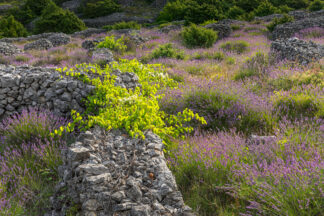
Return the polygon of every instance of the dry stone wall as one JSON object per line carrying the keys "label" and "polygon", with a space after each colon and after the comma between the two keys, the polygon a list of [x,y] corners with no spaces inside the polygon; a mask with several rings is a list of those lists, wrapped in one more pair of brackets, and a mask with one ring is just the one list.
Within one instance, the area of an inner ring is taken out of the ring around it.
{"label": "dry stone wall", "polygon": [[277,26],[272,33],[272,38],[273,40],[285,38],[289,38],[293,36],[296,33],[304,29],[311,28],[315,27],[324,28],[324,15],[320,17],[310,18],[308,18],[289,23],[287,23],[280,25]]}
{"label": "dry stone wall", "polygon": [[60,167],[60,173],[62,180],[56,188],[56,192],[52,200],[53,210],[45,216],[64,216],[71,203],[76,204],[80,207],[79,216],[152,216],[169,215],[188,216],[193,215],[191,209],[184,204],[181,194],[178,189],[174,178],[166,163],[163,152],[163,144],[161,139],[156,135],[151,132],[147,132],[145,140],[131,138],[120,130],[115,130],[108,132],[100,128],[95,128],[94,130],[83,133],[78,139],[64,154],[65,161],[63,166]]}
{"label": "dry stone wall", "polygon": [[[61,74],[54,68],[47,68],[23,66],[16,67],[12,66],[0,65],[0,119],[6,116],[19,112],[28,107],[37,107],[49,109],[60,115],[66,116],[70,114],[71,109],[77,110],[79,112],[83,112],[85,108],[83,100],[93,91],[95,87],[90,85],[85,84],[75,78],[67,77],[61,77]],[[121,73],[118,71],[113,72],[117,76],[116,80],[116,84],[124,87],[131,88],[138,86],[138,77],[132,73]]]}
{"label": "dry stone wall", "polygon": [[311,41],[307,42],[307,41],[300,40],[297,38],[291,38],[287,39],[279,39],[271,43],[271,53],[273,53],[278,59],[279,60],[285,60],[296,61],[303,65],[307,65],[309,63],[313,61],[318,61],[322,58],[324,57],[324,46],[319,44],[317,44]]}

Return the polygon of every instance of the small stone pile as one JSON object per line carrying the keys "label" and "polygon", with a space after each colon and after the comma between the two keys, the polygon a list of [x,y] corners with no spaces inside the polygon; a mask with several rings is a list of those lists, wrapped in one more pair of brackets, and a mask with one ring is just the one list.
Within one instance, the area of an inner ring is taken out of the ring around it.
{"label": "small stone pile", "polygon": [[287,23],[280,25],[277,26],[272,33],[272,39],[274,40],[284,38],[289,38],[291,37],[296,33],[304,29],[315,27],[324,28],[324,15],[320,17],[310,18],[308,18],[296,21],[289,23]]}
{"label": "small stone pile", "polygon": [[[93,91],[95,87],[84,83],[72,77],[65,77],[61,78],[61,74],[53,68],[30,67],[26,66],[15,67],[11,66],[0,65],[0,119],[6,116],[13,114],[31,106],[49,109],[60,115],[65,116],[69,115],[72,109],[83,112],[85,108],[83,100]],[[138,77],[132,73],[121,73],[117,71],[115,75],[117,76],[115,85],[117,85],[132,89],[140,85],[138,82]]]}
{"label": "small stone pile", "polygon": [[25,51],[30,50],[47,50],[51,48],[53,48],[53,44],[47,39],[40,39],[38,40],[37,40],[33,42],[29,43],[24,46],[24,49]]}
{"label": "small stone pile", "polygon": [[71,42],[71,38],[70,36],[63,33],[58,33],[50,35],[47,39],[52,43],[53,47],[57,47],[60,46],[65,45]]}
{"label": "small stone pile", "polygon": [[324,46],[315,43],[311,41],[309,42],[304,41],[297,38],[292,38],[288,39],[282,39],[272,42],[271,47],[271,52],[276,56],[278,60],[284,60],[297,61],[303,65],[305,65],[313,61],[317,61],[324,57]]}
{"label": "small stone pile", "polygon": [[22,52],[23,51],[19,49],[19,48],[12,44],[4,42],[0,42],[0,55],[10,56],[13,55],[18,54]]}
{"label": "small stone pile", "polygon": [[213,23],[209,24],[203,27],[210,29],[211,29],[218,32],[218,39],[222,39],[228,37],[229,37],[232,32],[231,26],[227,24],[226,24]]}
{"label": "small stone pile", "polygon": [[99,39],[87,40],[83,41],[82,44],[82,48],[83,48],[89,51],[93,51],[98,43],[102,42],[103,40],[104,42],[104,38],[97,38]]}
{"label": "small stone pile", "polygon": [[106,64],[111,62],[114,61],[113,53],[107,48],[98,48],[100,49],[95,49],[92,54],[92,62],[94,62],[102,64]]}
{"label": "small stone pile", "polygon": [[71,40],[71,37],[65,34],[61,33],[54,33],[49,35],[45,38],[42,38],[34,41],[34,42],[29,43],[24,46],[24,50],[29,50],[33,49],[38,50],[45,50],[55,47],[68,44]]}
{"label": "small stone pile", "polygon": [[181,194],[178,189],[174,178],[166,163],[163,152],[163,144],[161,139],[156,135],[151,132],[145,132],[145,140],[131,138],[123,132],[118,130],[114,130],[109,132],[99,128],[95,128],[80,135],[78,139],[64,154],[64,165],[59,168],[59,172],[62,178],[62,182],[57,185],[55,195],[51,198],[53,210],[45,216],[63,216],[71,203],[82,207],[77,215],[84,216],[112,216],[116,215],[123,216],[159,216],[163,215],[170,216],[192,216],[193,214],[190,208],[185,205]]}

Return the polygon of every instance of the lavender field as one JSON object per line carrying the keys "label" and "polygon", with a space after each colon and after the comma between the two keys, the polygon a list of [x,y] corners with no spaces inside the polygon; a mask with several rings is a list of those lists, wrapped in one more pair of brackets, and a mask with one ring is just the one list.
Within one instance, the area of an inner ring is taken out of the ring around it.
{"label": "lavender field", "polygon": [[[232,27],[233,31],[229,37],[217,41],[209,48],[189,48],[185,46],[180,35],[181,29],[163,33],[157,28],[142,28],[138,34],[146,40],[139,45],[126,40],[127,50],[124,52],[114,52],[115,59],[137,60],[145,64],[160,64],[170,77],[178,83],[179,88],[160,88],[157,94],[162,96],[158,102],[160,110],[168,114],[176,114],[188,108],[206,120],[206,125],[194,120],[186,124],[193,127],[195,131],[186,134],[184,139],[172,138],[165,152],[169,167],[174,175],[185,202],[189,206],[199,215],[217,215],[224,216],[235,215],[248,216],[252,215],[289,216],[324,216],[324,59],[303,65],[296,62],[276,59],[270,52],[271,41],[264,23],[245,23]],[[0,169],[0,215],[23,215],[17,206],[37,206],[29,199],[36,194],[35,187],[48,191],[57,175],[41,168],[57,166],[62,162],[57,153],[67,146],[66,139],[51,137],[50,133],[69,122],[48,112],[33,110],[5,120],[0,125],[1,144]],[[105,37],[114,34],[110,32],[92,36],[88,38],[74,37],[70,44],[41,51],[33,50],[13,56],[0,57],[0,64],[39,66],[44,67],[70,68],[79,63],[97,63],[81,45],[84,41]],[[308,28],[293,35],[302,40],[324,45],[324,28]],[[42,135],[33,140],[22,136],[30,129]],[[21,143],[23,139],[31,142],[18,147],[11,143]],[[11,195],[4,185],[18,189]],[[17,47],[23,49],[25,42],[13,42]],[[32,153],[28,155],[28,146],[32,146]],[[39,182],[40,175],[46,180]],[[24,165],[28,160],[28,168]],[[2,145],[8,148],[1,149]]]}

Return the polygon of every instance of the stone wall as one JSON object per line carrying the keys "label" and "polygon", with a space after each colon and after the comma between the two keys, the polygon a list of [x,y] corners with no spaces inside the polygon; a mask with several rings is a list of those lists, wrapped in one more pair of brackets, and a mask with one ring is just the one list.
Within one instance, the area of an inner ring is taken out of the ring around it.
{"label": "stone wall", "polygon": [[[71,109],[75,109],[79,112],[84,112],[84,104],[83,100],[91,93],[95,86],[88,85],[74,78],[68,77],[61,77],[61,74],[54,68],[46,68],[22,66],[16,67],[12,66],[0,65],[0,119],[5,116],[13,114],[31,106],[33,107],[37,106],[38,107],[49,109],[60,115],[66,116],[70,114]],[[138,78],[135,74],[129,73],[120,73],[116,70],[115,75],[117,75],[116,84],[125,87],[133,88],[138,85]]]}
{"label": "stone wall", "polygon": [[163,144],[161,139],[156,135],[150,132],[145,133],[146,140],[133,139],[121,131],[115,130],[108,132],[100,128],[96,128],[80,135],[78,139],[64,154],[65,163],[60,168],[60,173],[62,180],[56,188],[56,192],[52,199],[53,210],[45,216],[63,216],[71,204],[76,205],[80,207],[79,216],[111,216],[115,215],[124,216],[151,216],[170,215],[188,216],[193,215],[191,209],[184,204],[181,194],[178,189],[174,178],[171,172],[167,167],[163,152]]}
{"label": "stone wall", "polygon": [[297,38],[291,38],[287,39],[279,39],[271,43],[271,53],[272,53],[276,56],[279,61],[283,60],[296,61],[303,65],[307,65],[309,63],[313,61],[318,61],[322,58],[324,57],[324,46],[319,44],[317,44],[311,41],[307,42],[307,41],[300,40]]}
{"label": "stone wall", "polygon": [[288,38],[292,37],[295,33],[297,33],[302,30],[308,28],[317,27],[324,28],[324,14],[323,16],[315,18],[308,18],[289,23],[284,24],[280,25],[277,26],[272,33],[272,39],[274,40],[284,38]]}

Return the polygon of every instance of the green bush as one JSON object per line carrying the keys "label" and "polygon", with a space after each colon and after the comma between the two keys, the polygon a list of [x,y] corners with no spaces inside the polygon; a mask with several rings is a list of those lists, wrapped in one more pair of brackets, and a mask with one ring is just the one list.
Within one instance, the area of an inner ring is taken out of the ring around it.
{"label": "green bush", "polygon": [[158,18],[158,21],[170,22],[176,20],[185,20],[188,22],[197,23],[202,23],[207,20],[217,20],[225,18],[223,11],[221,11],[222,7],[218,4],[215,4],[208,2],[192,0],[177,0],[168,2],[161,12]]}
{"label": "green bush", "polygon": [[286,5],[282,5],[278,7],[278,12],[282,14],[285,14],[293,10],[293,9],[289,7]]}
{"label": "green bush", "polygon": [[121,7],[113,0],[102,0],[100,1],[90,2],[85,5],[85,7],[83,7],[82,11],[85,17],[89,18],[93,18],[103,16],[112,14],[112,13],[121,11]]}
{"label": "green bush", "polygon": [[26,0],[24,4],[20,7],[15,7],[10,10],[9,13],[12,15],[19,21],[23,24],[26,24],[30,22],[37,17],[41,15],[43,10],[49,5],[54,2],[50,1],[52,0]]}
{"label": "green bush", "polygon": [[213,46],[213,45],[216,41],[218,37],[216,32],[212,30],[197,26],[198,25],[192,24],[191,23],[190,27],[186,27],[181,33],[182,38],[185,45],[186,46],[190,48],[198,47],[202,47],[207,48]]}
{"label": "green bush", "polygon": [[225,56],[224,53],[220,52],[215,52],[211,53],[207,52],[202,52],[204,53],[194,53],[194,56],[193,54],[192,59],[198,59],[196,60],[205,59],[214,59],[220,61],[224,60]]}
{"label": "green bush", "polygon": [[281,94],[278,92],[274,97],[273,99],[274,103],[274,110],[273,110],[279,117],[280,119],[283,115],[284,116],[288,117],[290,120],[294,120],[303,117],[310,117],[308,118],[318,117],[323,118],[324,116],[324,102],[320,100],[316,99],[316,96],[303,93],[298,93],[286,95]]}
{"label": "green bush", "polygon": [[152,59],[165,58],[169,58],[184,59],[184,52],[180,50],[174,48],[171,43],[166,43],[168,44],[161,45],[152,51],[151,57]]}
{"label": "green bush", "polygon": [[275,27],[278,25],[283,24],[285,23],[294,21],[294,18],[293,17],[286,14],[283,14],[285,15],[281,18],[277,18],[273,19],[273,20],[269,25],[268,23],[267,28],[270,32],[274,31]]}
{"label": "green bush", "polygon": [[308,4],[308,0],[288,0],[287,5],[292,8],[297,9],[307,8]]}
{"label": "green bush", "polygon": [[239,7],[235,6],[234,6],[230,8],[228,12],[228,18],[235,19],[237,19],[245,13],[245,11]]}
{"label": "green bush", "polygon": [[139,30],[141,27],[141,25],[136,22],[132,21],[128,22],[123,22],[125,21],[117,23],[116,23],[113,25],[107,25],[102,28],[110,31],[111,30],[128,29],[134,29]]}
{"label": "green bush", "polygon": [[277,8],[272,5],[272,4],[267,0],[265,1],[264,1],[253,11],[255,15],[255,16],[259,16],[260,17],[270,15],[276,13],[277,9]]}
{"label": "green bush", "polygon": [[96,48],[107,48],[114,51],[119,52],[121,53],[126,51],[127,47],[124,43],[124,40],[123,36],[116,40],[114,35],[110,36],[105,37],[105,40],[97,44]]}
{"label": "green bush", "polygon": [[23,25],[19,22],[11,15],[3,19],[2,17],[0,20],[0,38],[5,37],[23,37],[27,36],[27,32]]}
{"label": "green bush", "polygon": [[229,41],[227,42],[220,45],[222,46],[220,46],[223,50],[232,52],[236,52],[236,53],[240,54],[248,50],[249,44],[248,42],[244,41]]}
{"label": "green bush", "polygon": [[68,33],[68,34],[72,33],[86,29],[86,27],[82,20],[81,20],[73,13],[67,10],[62,9],[57,6],[52,2],[52,3],[45,8],[39,20],[36,22],[35,33],[52,32],[59,32]]}
{"label": "green bush", "polygon": [[311,11],[318,11],[323,9],[324,7],[324,1],[318,0],[313,1],[309,6],[308,9]]}

